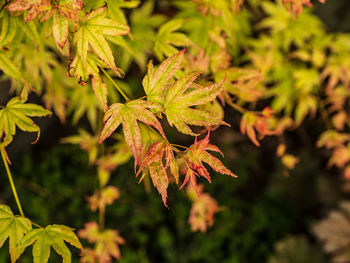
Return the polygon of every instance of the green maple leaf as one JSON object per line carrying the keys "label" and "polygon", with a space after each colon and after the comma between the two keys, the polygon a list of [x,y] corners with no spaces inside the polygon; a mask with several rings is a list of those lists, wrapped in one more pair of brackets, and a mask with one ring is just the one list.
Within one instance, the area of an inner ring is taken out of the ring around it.
{"label": "green maple leaf", "polygon": [[181,51],[162,62],[158,69],[154,70],[152,62],[149,63],[147,75],[144,78],[142,83],[148,100],[152,101],[164,106],[165,112],[170,125],[175,127],[182,133],[195,136],[196,134],[192,132],[188,125],[209,126],[222,124],[226,123],[204,110],[190,108],[192,107],[205,104],[212,101],[221,93],[223,82],[209,86],[204,87],[194,83],[194,81],[199,74],[195,72],[186,74],[181,78],[175,82],[171,83],[171,80],[179,69],[182,61],[185,50]]}
{"label": "green maple leaf", "polygon": [[3,139],[5,146],[9,144],[12,140],[16,132],[16,126],[22,130],[28,132],[37,132],[37,138],[35,142],[39,139],[40,135],[40,128],[28,117],[39,117],[46,116],[52,113],[39,105],[27,103],[23,100],[18,97],[13,97],[0,111],[0,137],[5,136]]}
{"label": "green maple leaf", "polygon": [[[165,111],[169,124],[176,127],[181,132],[188,135],[197,136],[192,131],[188,125],[207,126],[226,124],[226,123],[206,111],[190,108],[194,106],[202,105],[214,100],[222,91],[222,84],[223,82],[204,87],[193,83],[199,74],[197,73],[190,73],[185,75],[169,88],[164,105]],[[191,92],[187,90],[191,88]]]}
{"label": "green maple leaf", "polygon": [[23,237],[32,227],[31,221],[26,218],[18,216],[14,216],[14,215],[9,207],[5,205],[0,205],[0,247],[2,247],[5,241],[9,238],[9,249],[11,257],[11,262],[15,262],[23,252],[24,248],[18,247]]}
{"label": "green maple leaf", "polygon": [[99,143],[100,143],[112,134],[119,126],[121,123],[123,126],[123,130],[125,139],[135,159],[135,166],[140,162],[142,147],[141,132],[139,127],[137,121],[140,121],[148,125],[152,126],[159,131],[164,138],[166,138],[161,125],[154,114],[148,110],[150,109],[155,110],[159,110],[161,107],[157,104],[152,102],[141,100],[134,100],[123,104],[119,103],[115,103],[110,106],[106,112],[104,116],[104,120],[105,124],[100,136]]}
{"label": "green maple leaf", "polygon": [[0,54],[0,70],[2,70],[5,74],[14,79],[18,80],[22,82],[25,82],[25,80],[20,70],[16,64],[12,62],[10,58],[8,57],[6,53],[1,51]]}
{"label": "green maple leaf", "polygon": [[79,240],[72,230],[72,229],[66,226],[62,225],[50,225],[45,228],[33,229],[28,232],[23,238],[21,243],[20,248],[25,248],[33,244],[33,253],[34,263],[47,263],[50,255],[50,248],[52,247],[57,253],[63,257],[63,263],[71,263],[71,253],[67,247],[64,241],[65,241],[81,250],[83,249],[81,244]]}
{"label": "green maple leaf", "polygon": [[183,50],[170,57],[161,63],[161,64],[155,71],[151,60],[148,65],[148,69],[147,73],[142,82],[145,92],[147,96],[147,100],[155,102],[164,105],[165,97],[166,92],[169,87],[169,82],[180,68],[181,63],[185,50]]}
{"label": "green maple leaf", "polygon": [[178,49],[173,46],[189,46],[192,42],[185,34],[177,32],[173,32],[182,27],[183,21],[182,19],[175,19],[168,22],[161,26],[157,34],[154,47],[154,50],[158,59],[163,61],[164,55],[168,57],[173,55],[178,52]]}
{"label": "green maple leaf", "polygon": [[94,51],[107,66],[113,70],[119,75],[118,69],[116,66],[112,51],[109,45],[104,36],[104,35],[115,36],[119,36],[127,34],[130,30],[128,26],[113,20],[105,18],[108,12],[107,9],[107,5],[99,8],[88,13],[84,19],[83,19],[81,27],[79,28],[74,37],[74,42],[76,46],[78,55],[79,55],[82,61],[83,67],[86,67],[88,51],[89,44]]}

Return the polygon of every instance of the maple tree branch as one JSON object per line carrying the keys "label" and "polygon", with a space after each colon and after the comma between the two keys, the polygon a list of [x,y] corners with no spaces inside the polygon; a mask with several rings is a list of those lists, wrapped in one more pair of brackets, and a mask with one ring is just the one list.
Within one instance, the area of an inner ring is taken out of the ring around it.
{"label": "maple tree branch", "polygon": [[101,70],[112,83],[113,85],[118,91],[126,101],[126,102],[130,101],[130,99],[116,83],[106,71],[101,67],[100,68]]}
{"label": "maple tree branch", "polygon": [[99,228],[101,232],[104,228],[105,222],[105,206],[101,206],[100,208],[99,206]]}
{"label": "maple tree branch", "polygon": [[3,161],[8,177],[11,187],[16,203],[20,213],[20,215],[24,217],[24,215],[22,207],[20,202],[18,196],[15,185],[14,184],[12,176],[6,159],[4,151],[4,147],[1,147],[1,154]]}

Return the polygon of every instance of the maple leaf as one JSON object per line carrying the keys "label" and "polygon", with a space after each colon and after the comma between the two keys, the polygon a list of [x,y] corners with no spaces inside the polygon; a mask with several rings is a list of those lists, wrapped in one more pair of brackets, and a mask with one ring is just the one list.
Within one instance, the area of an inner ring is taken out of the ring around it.
{"label": "maple leaf", "polygon": [[[282,2],[285,7],[289,12],[299,14],[302,12],[303,8],[304,5],[310,7],[312,7],[311,1],[309,0],[283,0]],[[318,0],[319,2],[324,3],[325,3],[325,0]]]}
{"label": "maple leaf", "polygon": [[81,250],[83,250],[82,246],[79,240],[72,230],[72,229],[66,226],[62,225],[50,225],[44,228],[33,229],[26,233],[20,244],[20,248],[25,248],[33,244],[33,253],[34,263],[47,263],[50,255],[50,248],[52,247],[63,259],[63,263],[71,263],[71,254],[64,241],[65,241]]}
{"label": "maple leaf", "polygon": [[29,219],[19,216],[14,216],[14,215],[9,207],[5,205],[0,205],[0,247],[2,247],[5,241],[9,238],[9,249],[11,257],[11,261],[12,263],[16,262],[20,255],[21,255],[25,249],[18,247],[23,237],[32,227],[31,221]]}
{"label": "maple leaf", "polygon": [[77,52],[81,59],[83,67],[85,69],[87,62],[88,49],[89,45],[105,64],[115,72],[119,77],[120,75],[119,70],[116,66],[112,51],[109,46],[104,36],[105,35],[115,36],[119,36],[127,34],[130,30],[128,26],[113,20],[105,18],[108,12],[107,5],[99,8],[88,13],[82,21],[81,25],[77,32],[75,33],[74,40],[77,50]]}
{"label": "maple leaf", "polygon": [[[178,184],[179,175],[178,172],[179,169],[176,161],[174,155],[173,149],[169,142],[165,140],[161,140],[163,141],[157,141],[151,144],[148,148],[141,161],[138,172],[137,171],[136,176],[145,168],[155,162],[157,163],[161,163],[165,170],[170,167],[170,171],[174,178],[177,184]],[[163,158],[164,156],[165,164],[165,168],[162,163]],[[141,178],[140,182],[143,179]]]}
{"label": "maple leaf", "polygon": [[164,167],[162,162],[159,162],[155,161],[148,166],[153,185],[155,186],[162,198],[162,200],[165,206],[168,207],[167,202],[167,190],[169,183],[169,182],[165,167]]}
{"label": "maple leaf", "polygon": [[214,151],[222,154],[218,147],[209,143],[209,131],[205,138],[198,142],[196,136],[194,144],[190,146],[183,158],[187,166],[187,169],[184,181],[180,189],[181,189],[187,184],[189,180],[199,195],[197,188],[196,180],[196,176],[201,176],[205,178],[211,183],[211,178],[209,173],[205,167],[203,163],[207,164],[215,171],[222,174],[226,174],[234,177],[238,177],[224,166],[220,160],[213,156],[206,151]]}
{"label": "maple leaf", "polygon": [[223,86],[224,90],[244,101],[253,102],[258,100],[263,94],[264,90],[259,84],[262,79],[262,75],[260,71],[255,69],[237,68],[232,67],[228,69],[220,71],[215,74],[215,81],[218,82],[223,80],[226,75],[226,80]]}
{"label": "maple leaf", "polygon": [[4,105],[0,111],[0,138],[4,135],[3,141],[5,146],[9,144],[12,140],[16,132],[16,126],[22,130],[28,132],[37,132],[37,137],[34,143],[39,139],[40,135],[40,128],[28,117],[40,117],[45,116],[51,114],[51,112],[38,105],[34,104],[28,103],[18,97],[14,97],[8,102],[5,107]]}
{"label": "maple leaf", "polygon": [[96,135],[92,135],[86,131],[82,129],[78,129],[78,135],[75,135],[64,138],[60,141],[64,143],[79,144],[81,148],[89,154],[89,164],[91,164],[96,161],[98,153],[98,149],[97,144],[98,138]]}
{"label": "maple leaf", "polygon": [[13,0],[7,7],[8,11],[13,12],[19,12],[28,11],[26,17],[26,21],[30,21],[43,14],[45,14],[43,20],[47,20],[50,14],[51,10],[51,4],[49,0]]}
{"label": "maple leaf", "polygon": [[80,119],[85,112],[89,122],[93,129],[96,128],[98,112],[103,109],[98,99],[92,91],[92,89],[84,87],[76,87],[73,91],[73,93],[70,98],[70,104],[67,110],[69,113],[74,112],[72,121],[75,125]]}
{"label": "maple leaf", "polygon": [[204,186],[201,183],[198,187],[198,195],[191,188],[187,188],[187,192],[190,197],[193,201],[188,221],[191,226],[192,232],[200,230],[202,232],[206,232],[207,228],[212,226],[214,222],[214,215],[220,211],[219,205],[215,199],[211,197],[208,193],[203,193]]}
{"label": "maple leaf", "polygon": [[156,36],[154,48],[156,55],[159,60],[164,60],[164,54],[168,57],[173,55],[179,51],[173,46],[187,46],[191,44],[191,41],[185,34],[177,32],[173,32],[182,27],[183,21],[182,19],[173,19],[166,23],[161,26]]}
{"label": "maple leaf", "polygon": [[63,51],[63,49],[68,41],[68,29],[69,31],[68,24],[68,19],[60,14],[56,9],[53,14],[53,25],[52,27],[53,35],[55,42],[60,49],[61,50]]}
{"label": "maple leaf", "polygon": [[119,232],[115,230],[107,229],[100,231],[97,222],[90,222],[86,223],[84,229],[80,230],[77,234],[82,238],[87,239],[91,243],[96,243],[94,251],[95,252],[91,254],[98,259],[100,263],[108,263],[112,262],[112,258],[118,259],[119,261],[121,257],[119,245],[121,245],[125,243],[124,239],[120,236]]}
{"label": "maple leaf", "polygon": [[112,134],[118,127],[121,123],[123,126],[123,130],[125,139],[135,159],[135,168],[140,162],[142,149],[141,132],[139,127],[137,121],[140,121],[148,125],[152,126],[159,131],[161,135],[165,138],[165,134],[164,133],[161,125],[154,114],[147,109],[159,109],[160,106],[152,102],[141,100],[134,100],[123,104],[119,103],[115,103],[110,106],[106,112],[104,116],[104,120],[105,124],[100,136],[99,143],[100,143]]}
{"label": "maple leaf", "polygon": [[185,50],[183,50],[168,58],[161,63],[159,67],[155,70],[151,59],[148,65],[148,69],[147,73],[142,82],[144,90],[147,96],[147,100],[155,102],[164,105],[166,92],[169,87],[169,81],[173,78],[175,74],[180,68],[181,62],[182,62]]}
{"label": "maple leaf", "polygon": [[103,209],[107,205],[112,205],[115,200],[119,198],[120,194],[119,190],[116,187],[110,186],[104,188],[99,191],[95,191],[95,192],[92,196],[88,197],[88,201],[90,205],[90,207],[92,211],[96,211],[98,209],[96,208]]}
{"label": "maple leaf", "polygon": [[350,211],[350,202],[342,202],[340,206],[341,210],[333,211],[328,215],[328,217],[317,223],[313,227],[313,231],[317,238],[323,242],[324,249],[328,252],[334,254],[332,262],[339,263],[348,262],[350,259],[349,247],[350,241],[350,223],[349,219]]}
{"label": "maple leaf", "polygon": [[20,70],[17,66],[17,65],[13,63],[9,57],[4,52],[0,52],[0,70],[2,70],[5,74],[14,79],[18,80],[22,82],[25,82],[25,80]]}
{"label": "maple leaf", "polygon": [[265,107],[263,111],[259,114],[258,114],[254,112],[245,112],[241,120],[240,127],[241,133],[243,134],[247,134],[247,135],[250,139],[256,146],[260,146],[260,144],[257,139],[256,137],[256,133],[255,128],[259,133],[260,135],[259,140],[263,139],[266,135],[273,135],[277,133],[276,130],[274,131],[271,130],[268,124],[268,120],[272,117],[273,109],[272,111],[269,107]]}
{"label": "maple leaf", "polygon": [[85,68],[82,62],[81,57],[77,56],[73,59],[69,66],[68,75],[71,76],[77,76],[78,80],[81,85],[86,85],[90,76],[92,76],[92,82],[91,82],[94,93],[105,110],[107,109],[107,87],[103,80],[99,74],[99,67],[106,68],[109,66],[103,62],[96,56],[88,54],[86,60],[86,65]]}
{"label": "maple leaf", "polygon": [[[187,125],[208,126],[226,124],[224,121],[211,115],[209,112],[191,108],[193,106],[202,105],[214,100],[221,92],[223,82],[204,87],[193,83],[199,74],[200,73],[188,73],[178,80],[169,88],[164,101],[165,114],[167,117],[169,124],[176,127],[182,133],[194,136],[199,135],[192,132],[191,128]],[[177,57],[173,57],[175,60]]]}

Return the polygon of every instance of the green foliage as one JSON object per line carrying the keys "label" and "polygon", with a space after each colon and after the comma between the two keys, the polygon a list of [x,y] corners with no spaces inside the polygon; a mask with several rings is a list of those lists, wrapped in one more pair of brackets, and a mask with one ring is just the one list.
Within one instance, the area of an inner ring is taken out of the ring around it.
{"label": "green foliage", "polygon": [[[205,231],[214,223],[214,217],[221,209],[219,203],[196,181],[204,178],[211,182],[211,171],[236,177],[214,154],[222,154],[219,148],[209,143],[209,135],[223,124],[247,136],[256,146],[264,145],[260,141],[267,136],[278,136],[277,156],[285,168],[285,176],[296,166],[300,159],[292,154],[291,144],[285,141],[285,131],[299,128],[316,116],[320,137],[317,146],[330,150],[329,166],[340,168],[346,178],[350,178],[349,122],[348,118],[350,67],[350,38],[348,34],[332,34],[327,32],[321,20],[312,13],[310,0],[245,0],[135,1],[48,0],[4,0],[0,13],[0,66],[4,79],[10,79],[14,95],[0,110],[0,124],[1,154],[13,194],[21,216],[14,216],[7,207],[1,210],[9,224],[19,221],[26,221],[9,166],[8,150],[18,128],[25,132],[36,132],[39,140],[40,129],[30,117],[47,117],[51,112],[38,104],[29,103],[34,97],[33,92],[64,123],[79,127],[79,134],[64,138],[63,142],[76,144],[89,153],[88,163],[96,167],[97,188],[87,200],[91,210],[98,213],[98,222],[91,220],[79,234],[95,247],[88,249],[81,262],[109,263],[113,259],[121,260],[120,247],[127,239],[116,230],[106,226],[105,218],[109,208],[119,196],[119,190],[110,185],[114,171],[133,158],[135,174],[150,193],[152,184],[160,195],[164,205],[168,207],[173,182],[182,182],[180,189],[189,183],[185,190],[192,204],[189,221],[193,230]],[[45,228],[33,223],[36,229],[9,227],[4,233],[0,243],[9,238],[11,261],[16,261],[26,246],[33,245],[34,263],[48,262],[51,247],[63,257],[63,262],[71,262],[71,254],[64,241],[82,249],[73,231],[64,225],[50,225]],[[158,234],[171,244],[166,230]],[[150,58],[157,58],[155,64]],[[191,146],[186,143],[195,140]]]}

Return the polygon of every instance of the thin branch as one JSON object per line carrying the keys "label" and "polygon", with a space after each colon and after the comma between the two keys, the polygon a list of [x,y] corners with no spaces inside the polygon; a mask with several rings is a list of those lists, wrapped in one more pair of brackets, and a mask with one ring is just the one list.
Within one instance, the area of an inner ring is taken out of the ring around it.
{"label": "thin branch", "polygon": [[116,83],[106,71],[101,67],[100,68],[100,69],[112,83],[113,85],[123,97],[126,101],[127,102],[131,101],[130,100],[128,97],[123,91]]}
{"label": "thin branch", "polygon": [[13,180],[8,164],[6,159],[4,151],[4,147],[1,147],[1,154],[3,161],[8,177],[11,187],[15,200],[17,204],[18,210],[19,208],[20,215],[24,217],[24,215],[22,207],[19,200],[18,196]]}

